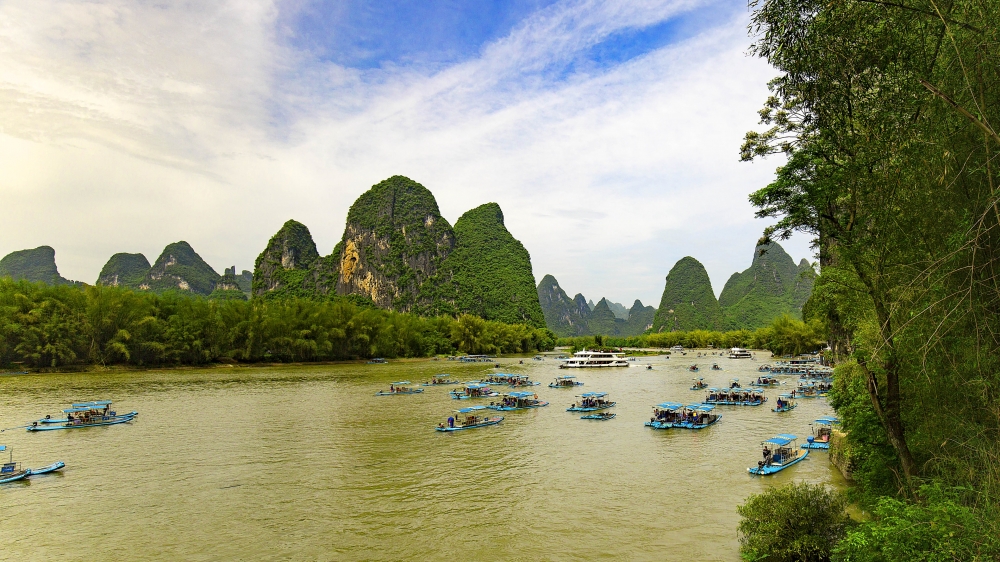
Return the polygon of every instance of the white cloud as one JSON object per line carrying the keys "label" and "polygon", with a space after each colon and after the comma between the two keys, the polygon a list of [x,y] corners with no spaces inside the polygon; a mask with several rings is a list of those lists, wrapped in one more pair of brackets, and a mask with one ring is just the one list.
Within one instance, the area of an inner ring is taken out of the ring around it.
{"label": "white cloud", "polygon": [[[166,243],[186,238],[217,269],[233,264],[246,269],[283,221],[292,217],[310,226],[321,252],[328,253],[341,235],[348,206],[369,186],[393,174],[404,174],[430,187],[451,223],[466,210],[489,200],[502,204],[509,228],[532,253],[536,277],[552,272],[567,290],[624,302],[657,303],[665,274],[678,258],[692,254],[706,264],[717,293],[731,272],[747,267],[763,224],[755,220],[745,195],[768,182],[775,162],[751,165],[737,163],[741,134],[752,127],[773,70],[746,55],[745,20],[738,18],[689,39],[609,69],[591,68],[553,80],[552,70],[620,28],[648,25],[690,7],[691,2],[565,3],[538,13],[474,59],[429,74],[404,67],[357,71],[315,61],[282,45],[275,30],[279,11],[269,1],[156,6],[126,2],[80,3],[35,1],[0,4],[0,197],[0,220],[5,226],[0,253],[43,244],[54,245],[62,274],[90,282],[114,251],[143,251],[152,261]],[[806,256],[804,239],[786,247],[795,258]]]}

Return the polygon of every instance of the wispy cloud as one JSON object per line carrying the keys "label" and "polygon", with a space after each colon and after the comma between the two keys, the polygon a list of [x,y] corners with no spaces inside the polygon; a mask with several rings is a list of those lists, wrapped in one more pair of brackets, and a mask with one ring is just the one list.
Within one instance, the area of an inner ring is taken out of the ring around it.
{"label": "wispy cloud", "polygon": [[[446,66],[394,65],[353,69],[296,47],[283,27],[289,6],[265,1],[152,5],[134,2],[63,2],[36,0],[0,4],[0,154],[6,174],[0,177],[1,219],[8,228],[0,252],[45,244],[54,245],[63,275],[90,281],[114,251],[143,251],[152,259],[166,243],[185,238],[217,268],[233,264],[248,268],[271,234],[289,217],[309,225],[323,253],[340,237],[348,206],[368,186],[395,173],[407,175],[429,187],[452,223],[463,211],[489,200],[502,204],[509,227],[531,252],[537,278],[552,272],[568,290],[625,302],[658,300],[664,276],[675,260],[690,253],[706,263],[717,291],[731,272],[746,267],[762,224],[754,220],[745,195],[768,181],[773,166],[736,163],[740,135],[752,126],[773,70],[746,55],[745,12],[727,3],[690,0],[655,2],[560,2],[537,11],[473,56]],[[695,13],[699,32],[663,36],[655,46],[614,61],[590,59],[596,45]],[[805,241],[795,241],[789,251],[804,257]]]}

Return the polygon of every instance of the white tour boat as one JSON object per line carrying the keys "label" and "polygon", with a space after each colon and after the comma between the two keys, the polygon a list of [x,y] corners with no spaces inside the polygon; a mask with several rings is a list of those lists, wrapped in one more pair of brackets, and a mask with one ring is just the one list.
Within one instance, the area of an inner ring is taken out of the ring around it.
{"label": "white tour boat", "polygon": [[729,358],[732,359],[748,359],[752,358],[751,352],[745,349],[735,347],[730,349]]}
{"label": "white tour boat", "polygon": [[628,367],[629,363],[624,357],[624,353],[616,352],[590,351],[586,350],[575,353],[572,358],[565,360],[560,366],[560,368],[587,368],[610,367]]}

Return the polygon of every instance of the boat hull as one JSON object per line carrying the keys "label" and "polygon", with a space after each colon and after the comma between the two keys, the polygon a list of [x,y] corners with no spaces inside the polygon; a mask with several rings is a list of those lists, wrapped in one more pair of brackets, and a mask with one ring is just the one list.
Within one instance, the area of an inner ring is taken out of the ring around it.
{"label": "boat hull", "polygon": [[585,384],[581,382],[577,383],[571,384],[557,385],[553,383],[551,383],[547,386],[550,388],[573,388],[578,386],[582,386]]}
{"label": "boat hull", "polygon": [[19,480],[25,479],[31,474],[31,470],[23,470],[13,473],[8,473],[0,476],[0,484],[4,483],[13,482]]}
{"label": "boat hull", "polygon": [[27,431],[47,431],[69,429],[75,429],[113,425],[130,422],[137,417],[137,412],[134,411],[127,414],[116,416],[104,416],[102,420],[96,422],[76,424],[71,424],[65,423],[61,425],[53,424],[49,424],[25,427]]}
{"label": "boat hull", "polygon": [[512,411],[528,409],[533,409],[548,406],[549,404],[548,402],[544,402],[539,404],[527,406],[500,406],[494,405],[486,406],[486,408],[495,410],[500,411]]}
{"label": "boat hull", "polygon": [[594,414],[581,416],[580,419],[593,420],[598,420],[600,421],[614,419],[616,416],[616,414],[612,413],[609,415],[602,415]]}
{"label": "boat hull", "polygon": [[703,429],[715,424],[722,418],[722,415],[718,415],[715,419],[707,423],[701,424],[696,424],[692,422],[677,422],[673,423],[673,428],[684,429],[692,429],[694,430]]}
{"label": "boat hull", "polygon": [[457,427],[437,427],[436,430],[442,432],[451,432],[469,429],[474,429],[498,424],[505,419],[501,416],[496,418],[493,418],[485,422],[467,426]]}
{"label": "boat hull", "polygon": [[653,429],[670,429],[675,425],[671,422],[663,422],[655,421],[653,422],[645,422],[643,426],[649,427]]}
{"label": "boat hull", "polygon": [[778,413],[788,412],[794,409],[795,409],[796,405],[791,405],[793,406],[788,406],[780,408],[772,408],[772,411]]}
{"label": "boat hull", "polygon": [[65,463],[62,461],[58,461],[52,464],[41,468],[29,469],[30,475],[40,475],[55,472],[60,470],[65,467]]}
{"label": "boat hull", "polygon": [[828,450],[830,446],[829,443],[823,442],[814,442],[810,443],[805,443],[801,445],[801,448],[806,449],[824,450]]}
{"label": "boat hull", "polygon": [[572,412],[590,412],[604,410],[614,407],[617,402],[613,402],[605,406],[595,407],[581,407],[569,408],[565,411]]}
{"label": "boat hull", "polygon": [[390,392],[380,391],[374,395],[377,396],[385,396],[402,395],[406,395],[419,394],[423,392],[423,389],[416,389],[411,391],[402,391]]}
{"label": "boat hull", "polygon": [[800,462],[808,456],[810,450],[806,449],[802,455],[790,462],[779,465],[769,465],[761,467],[752,467],[747,469],[751,475],[768,475],[773,474]]}
{"label": "boat hull", "polygon": [[751,407],[760,406],[766,401],[752,402],[728,401],[713,401],[707,400],[703,403],[708,404],[716,405],[739,406],[749,406]]}

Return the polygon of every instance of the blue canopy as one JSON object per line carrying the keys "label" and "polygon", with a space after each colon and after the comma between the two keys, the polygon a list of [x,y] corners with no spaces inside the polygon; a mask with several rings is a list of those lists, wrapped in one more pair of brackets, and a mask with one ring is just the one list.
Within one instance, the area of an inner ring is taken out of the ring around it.
{"label": "blue canopy", "polygon": [[696,409],[700,411],[709,412],[715,409],[715,406],[710,404],[699,404]]}
{"label": "blue canopy", "polygon": [[6,446],[4,445],[0,445],[0,451],[4,451],[6,450]]}
{"label": "blue canopy", "polygon": [[407,385],[412,383],[409,381],[399,381],[397,382],[393,382],[389,384],[396,385]]}
{"label": "blue canopy", "polygon": [[472,412],[486,409],[486,407],[481,405],[477,405],[479,406],[472,406],[465,408],[464,408],[457,410],[458,412],[463,413],[468,413]]}
{"label": "blue canopy", "polygon": [[558,376],[555,378],[560,379],[572,379],[576,377],[572,375],[566,375],[564,376]]}
{"label": "blue canopy", "polygon": [[795,435],[787,434],[780,434],[770,439],[763,442],[765,443],[774,444],[779,446],[783,446],[787,445],[797,438]]}
{"label": "blue canopy", "polygon": [[514,391],[516,392],[510,392],[507,396],[518,398],[533,397],[534,393],[530,392],[518,391]]}
{"label": "blue canopy", "polygon": [[791,394],[787,393],[784,393],[779,395],[780,398],[790,399],[792,398]]}
{"label": "blue canopy", "polygon": [[74,407],[76,408],[64,409],[63,411],[64,413],[87,412],[91,411],[94,409],[91,407]]}
{"label": "blue canopy", "polygon": [[839,419],[835,417],[831,416],[823,416],[815,420],[816,422],[821,424],[830,425],[835,423],[839,423]]}
{"label": "blue canopy", "polygon": [[580,395],[581,397],[594,398],[598,398],[603,397],[607,395],[607,393],[601,392],[588,392]]}
{"label": "blue canopy", "polygon": [[707,389],[711,392],[718,392],[719,389],[714,387]]}
{"label": "blue canopy", "polygon": [[466,388],[472,388],[476,389],[481,388],[487,388],[488,386],[487,384],[477,383],[470,383],[466,385]]}
{"label": "blue canopy", "polygon": [[680,403],[674,402],[664,402],[655,406],[662,409],[672,410],[676,410],[684,406]]}
{"label": "blue canopy", "polygon": [[102,406],[109,405],[113,402],[109,400],[99,400],[101,401],[96,401],[77,403],[73,403],[71,406],[75,408],[89,407],[94,406]]}

